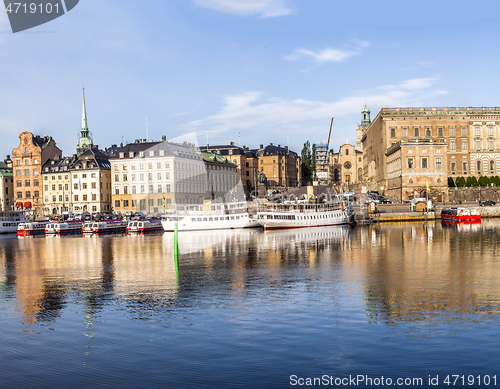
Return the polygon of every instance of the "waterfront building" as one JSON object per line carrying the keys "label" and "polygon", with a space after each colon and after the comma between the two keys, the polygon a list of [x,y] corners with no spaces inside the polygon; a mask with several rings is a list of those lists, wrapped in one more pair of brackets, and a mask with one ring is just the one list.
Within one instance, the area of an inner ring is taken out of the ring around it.
{"label": "waterfront building", "polygon": [[110,158],[112,181],[114,210],[118,212],[135,211],[140,211],[148,213],[160,213],[176,204],[202,204],[205,197],[206,186],[205,175],[205,165],[200,152],[195,149],[194,145],[186,142],[181,144],[168,142],[164,136],[161,142],[148,142],[144,139],[136,141],[121,148],[114,157]]}
{"label": "waterfront building", "polygon": [[13,166],[12,161],[9,154],[4,161],[0,161],[0,210],[11,210],[13,205]]}
{"label": "waterfront building", "polygon": [[368,128],[364,131],[361,139],[364,151],[363,169],[373,188],[386,193],[392,198],[403,200],[414,197],[418,193],[422,194],[429,187],[431,197],[438,201],[446,201],[448,197],[447,177],[491,175],[498,175],[500,170],[500,107],[439,107],[421,108],[383,108]]}
{"label": "waterfront building", "polygon": [[348,184],[363,181],[363,153],[355,149],[355,146],[347,143],[339,147],[339,153],[330,153],[330,165],[332,172],[332,182],[338,184]]}
{"label": "waterfront building", "polygon": [[199,150],[215,153],[225,157],[231,162],[237,166],[236,170],[240,178],[246,194],[248,195],[255,190],[258,183],[258,158],[256,154],[256,150],[250,150],[247,146],[240,147],[233,144],[235,143],[231,141],[229,145],[201,146]]}
{"label": "waterfront building", "polygon": [[205,152],[201,151],[202,157],[205,163],[206,175],[206,194],[205,199],[211,200],[215,200],[219,199],[225,202],[244,200],[245,193],[241,184],[241,177],[238,171],[237,165],[224,156],[215,153]]}
{"label": "waterfront building", "polygon": [[300,157],[294,152],[288,149],[288,146],[281,147],[280,145],[274,145],[271,143],[265,147],[261,144],[259,149],[255,151],[259,161],[258,164],[260,172],[264,173],[267,179],[267,187],[280,187],[285,188],[296,187],[300,185],[301,175]]}
{"label": "waterfront building", "polygon": [[363,135],[367,130],[371,123],[370,114],[370,110],[366,107],[366,103],[365,105],[361,112],[361,122],[358,126],[356,130],[357,132],[357,137],[356,148],[359,152],[363,153],[363,144],[361,140],[363,136]]}
{"label": "waterfront building", "polygon": [[61,157],[57,155],[47,161],[42,167],[43,197],[43,215],[59,215],[65,212],[73,212],[71,186],[71,173],[70,171],[77,159],[76,154],[70,157]]}
{"label": "waterfront building", "polygon": [[112,211],[111,202],[111,170],[110,163],[107,156],[98,150],[98,147],[94,145],[91,149],[89,149],[78,156],[70,170],[71,182],[72,208],[72,212],[79,213],[86,211],[93,214],[100,213],[108,213]]}
{"label": "waterfront building", "polygon": [[49,136],[42,137],[36,136],[29,132],[24,132],[19,135],[20,143],[18,147],[13,149],[12,153],[13,167],[13,179],[16,181],[14,185],[14,204],[16,209],[32,211],[35,214],[41,214],[43,203],[41,177],[41,170],[46,161],[56,155],[61,156],[62,152],[57,146],[53,138]]}

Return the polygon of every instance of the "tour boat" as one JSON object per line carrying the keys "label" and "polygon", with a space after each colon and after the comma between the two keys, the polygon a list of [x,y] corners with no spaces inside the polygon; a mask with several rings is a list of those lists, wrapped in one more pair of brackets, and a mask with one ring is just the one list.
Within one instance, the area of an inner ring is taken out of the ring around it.
{"label": "tour boat", "polygon": [[476,222],[481,220],[481,215],[477,209],[461,208],[453,208],[449,209],[443,209],[441,212],[441,219],[444,221],[452,221],[456,222],[469,221],[476,221]]}
{"label": "tour boat", "polygon": [[133,220],[128,222],[126,229],[128,233],[144,233],[158,231],[162,231],[163,229],[161,222],[157,221],[143,220]]}
{"label": "tour boat", "polygon": [[26,223],[21,223],[18,225],[17,232],[17,236],[28,236],[41,235],[45,234],[45,229],[47,222],[24,222]]}
{"label": "tour boat", "polygon": [[98,234],[109,233],[125,232],[127,228],[127,223],[120,220],[107,220],[109,221],[89,222],[85,223],[81,231],[85,234],[90,234],[94,233]]}
{"label": "tour boat", "polygon": [[314,202],[298,202],[289,201],[282,203],[264,205],[264,209],[257,211],[257,222],[263,226],[264,230],[315,227],[348,224],[354,223],[354,216],[350,210],[346,207],[342,201]]}
{"label": "tour boat", "polygon": [[176,222],[178,231],[212,230],[225,229],[236,229],[254,227],[259,227],[259,225],[249,214],[247,209],[246,202],[234,202],[230,203],[213,203],[202,205],[195,205],[185,206],[184,208],[178,207],[174,213],[162,215],[162,226],[165,231],[174,231]]}
{"label": "tour boat", "polygon": [[50,223],[46,224],[45,229],[45,235],[54,235],[69,234],[80,233],[82,230],[82,223],[54,222],[56,223]]}
{"label": "tour boat", "polygon": [[25,215],[22,211],[0,211],[0,233],[16,233],[18,228],[19,224],[29,222]]}

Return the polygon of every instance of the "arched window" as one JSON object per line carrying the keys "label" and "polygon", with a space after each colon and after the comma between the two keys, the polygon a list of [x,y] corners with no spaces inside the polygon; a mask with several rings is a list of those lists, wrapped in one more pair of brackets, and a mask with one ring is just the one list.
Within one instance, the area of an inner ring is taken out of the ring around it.
{"label": "arched window", "polygon": [[346,148],[346,151],[345,149],[346,153],[344,154],[349,155],[349,149]]}
{"label": "arched window", "polygon": [[480,173],[481,171],[481,161],[477,161],[477,172]]}
{"label": "arched window", "polygon": [[359,168],[358,171],[358,181],[362,181],[362,168]]}
{"label": "arched window", "polygon": [[490,160],[490,172],[493,173],[494,173],[494,160]]}

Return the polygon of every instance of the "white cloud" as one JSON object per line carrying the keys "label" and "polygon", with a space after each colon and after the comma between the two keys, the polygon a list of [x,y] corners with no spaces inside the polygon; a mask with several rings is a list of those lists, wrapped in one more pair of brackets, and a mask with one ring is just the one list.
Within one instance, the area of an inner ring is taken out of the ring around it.
{"label": "white cloud", "polygon": [[1,33],[10,32],[12,31],[10,27],[10,25],[7,14],[3,9],[0,9],[0,31]]}
{"label": "white cloud", "polygon": [[290,14],[291,10],[286,5],[284,0],[195,0],[195,3],[199,6],[215,10],[226,13],[242,15],[257,15],[263,17],[271,17],[284,16]]}
{"label": "white cloud", "polygon": [[[203,119],[191,122],[182,127],[187,129],[209,133],[216,138],[222,139],[224,132],[231,136],[247,129],[246,133],[251,133],[254,139],[264,138],[272,134],[278,134],[282,137],[287,135],[312,133],[323,127],[331,116],[338,118],[351,115],[359,115],[365,101],[367,101],[372,110],[389,107],[429,105],[432,99],[448,92],[440,90],[432,90],[439,79],[433,78],[406,80],[396,85],[385,85],[370,91],[359,92],[350,96],[344,97],[336,101],[315,101],[300,99],[285,99],[277,97],[266,98],[264,92],[252,91],[239,94],[229,95],[223,98],[223,105],[218,113]],[[351,126],[353,130],[357,127],[354,121]]]}
{"label": "white cloud", "polygon": [[347,58],[357,55],[361,54],[361,50],[368,47],[370,43],[366,41],[354,40],[354,47],[346,49],[337,49],[327,48],[323,50],[319,51],[315,51],[303,48],[299,48],[290,54],[284,57],[287,60],[294,61],[302,58],[307,57],[314,59],[316,63],[331,62],[341,62]]}

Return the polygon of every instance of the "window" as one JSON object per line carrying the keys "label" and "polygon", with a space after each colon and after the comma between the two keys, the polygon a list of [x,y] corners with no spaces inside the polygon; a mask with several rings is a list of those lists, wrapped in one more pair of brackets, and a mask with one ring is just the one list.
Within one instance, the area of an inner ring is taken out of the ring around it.
{"label": "window", "polygon": [[41,197],[39,195],[39,191],[35,191],[34,193],[34,197],[37,198]]}
{"label": "window", "polygon": [[466,174],[467,174],[467,169],[468,171],[467,166],[467,162],[463,162],[463,173]]}
{"label": "window", "polygon": [[476,136],[480,136],[480,129],[481,128],[477,127],[475,129],[475,134]]}
{"label": "window", "polygon": [[132,185],[132,194],[136,194],[137,192],[136,185]]}
{"label": "window", "polygon": [[461,128],[461,132],[462,136],[467,136],[467,126],[462,126]]}
{"label": "window", "polygon": [[170,172],[168,171],[166,172],[165,173],[165,178],[166,180],[170,180]]}
{"label": "window", "polygon": [[115,174],[114,176],[115,180],[115,182],[119,182],[119,174]]}
{"label": "window", "polygon": [[69,195],[65,195],[65,201],[68,202],[69,200]]}
{"label": "window", "polygon": [[120,187],[119,186],[115,186],[115,195],[119,195],[120,194],[119,191],[120,193],[119,189]]}
{"label": "window", "polygon": [[349,155],[349,149],[346,149],[345,151],[345,155]]}
{"label": "window", "polygon": [[166,184],[165,191],[166,193],[170,193],[171,191],[171,184]]}
{"label": "window", "polygon": [[426,130],[426,136],[429,137],[431,136],[431,127],[427,127]]}
{"label": "window", "polygon": [[126,171],[128,169],[128,165],[125,163],[123,163],[122,166],[122,170]]}
{"label": "window", "polygon": [[154,156],[154,151],[149,151],[149,156],[152,157]]}
{"label": "window", "polygon": [[123,205],[124,209],[125,207],[129,207],[129,200],[123,200]]}
{"label": "window", "polygon": [[87,174],[82,174],[82,178],[87,178]]}
{"label": "window", "polygon": [[128,194],[128,185],[124,185],[123,188],[123,194]]}
{"label": "window", "polygon": [[139,170],[144,170],[144,163],[140,163],[139,166]]}
{"label": "window", "polygon": [[132,181],[136,181],[136,174],[134,173],[131,174],[131,179]]}
{"label": "window", "polygon": [[157,180],[161,180],[161,176],[162,176],[161,172],[157,172]]}
{"label": "window", "polygon": [[489,128],[488,126],[489,136],[493,136],[493,127],[490,126]]}
{"label": "window", "polygon": [[157,162],[157,169],[161,169],[162,165],[162,163],[161,162]]}
{"label": "window", "polygon": [[[29,165],[29,159],[26,159],[25,161],[25,165]],[[26,152],[28,152],[27,149],[26,147]]]}
{"label": "window", "polygon": [[96,182],[92,182],[91,184],[91,188],[94,189],[96,189]]}
{"label": "window", "polygon": [[[91,178],[96,178],[96,173],[92,173],[91,176]],[[65,176],[65,179],[67,179],[67,176]]]}
{"label": "window", "polygon": [[82,187],[84,190],[87,189],[87,184],[85,181],[82,185]]}
{"label": "window", "polygon": [[[48,191],[48,185],[45,185],[44,188],[45,191]],[[18,181],[19,183],[22,181]]]}
{"label": "window", "polygon": [[408,136],[407,133],[407,127],[403,127],[402,131],[402,135],[403,137],[407,137]]}
{"label": "window", "polygon": [[21,180],[17,180],[16,182],[16,186],[18,187],[22,187],[22,181]]}
{"label": "window", "polygon": [[144,181],[145,180],[145,176],[144,173],[140,173],[140,181]]}
{"label": "window", "polygon": [[419,127],[414,127],[414,136],[417,137],[419,136]]}
{"label": "window", "polygon": [[52,202],[56,202],[56,197],[54,194],[52,197]]}
{"label": "window", "polygon": [[85,201],[83,202],[88,201],[88,197],[85,193],[83,196],[82,202],[83,201]]}
{"label": "window", "polygon": [[28,191],[26,193],[26,198],[31,198],[31,193],[32,192]]}
{"label": "window", "polygon": [[21,176],[22,175],[22,171],[21,170],[17,170],[16,172],[16,176]]}
{"label": "window", "polygon": [[117,163],[114,164],[114,169],[115,171],[119,170],[119,164]]}
{"label": "window", "polygon": [[78,195],[74,195],[74,201],[76,202],[80,201],[77,199],[80,197]]}
{"label": "window", "polygon": [[56,185],[54,184],[51,185],[51,190],[54,191],[56,190]]}
{"label": "window", "polygon": [[453,140],[451,141],[450,142],[450,148],[451,150],[455,150],[456,149],[455,145],[455,141]]}
{"label": "window", "polygon": [[169,169],[170,167],[170,161],[166,161],[165,164],[165,168]]}
{"label": "window", "polygon": [[145,185],[141,185],[140,188],[140,193],[143,194],[145,193]]}
{"label": "window", "polygon": [[390,131],[391,135],[390,135],[393,139],[396,135],[396,130],[395,128],[391,128]]}
{"label": "window", "polygon": [[153,179],[153,174],[154,173],[150,172],[148,174],[148,181],[154,180]]}
{"label": "window", "polygon": [[74,185],[74,189],[77,190],[78,190],[78,185],[76,182]]}
{"label": "window", "polygon": [[413,158],[408,158],[407,161],[407,166],[409,169],[413,169],[414,167],[414,163]]}
{"label": "window", "polygon": [[163,200],[161,199],[157,199],[157,206],[163,206]]}
{"label": "window", "polygon": [[62,184],[58,184],[58,190],[62,190]]}
{"label": "window", "polygon": [[462,150],[467,150],[467,142],[466,140],[462,140]]}
{"label": "window", "polygon": [[128,181],[128,177],[127,173],[124,173],[123,176],[123,180],[124,182]]}
{"label": "window", "polygon": [[149,207],[150,206],[154,206],[154,199],[149,199],[148,202]]}
{"label": "window", "polygon": [[450,136],[455,136],[455,128],[454,126],[450,126]]}
{"label": "window", "polygon": [[95,212],[97,211],[97,206],[92,206],[92,211]]}
{"label": "window", "polygon": [[441,157],[437,157],[436,160],[436,168],[442,168],[442,164]]}
{"label": "window", "polygon": [[490,160],[490,173],[494,173],[494,161],[492,160]]}
{"label": "window", "polygon": [[451,170],[452,174],[455,174],[456,168],[456,164],[457,163],[453,162],[451,164]]}
{"label": "window", "polygon": [[39,186],[39,181],[40,180],[36,179],[34,181],[34,186]]}
{"label": "window", "polygon": [[153,163],[152,162],[148,162],[148,169],[153,169]]}
{"label": "window", "polygon": [[36,176],[40,175],[39,174],[39,170],[38,169],[34,169],[33,171],[33,175]]}
{"label": "window", "polygon": [[438,127],[438,136],[442,137],[443,135],[443,129],[442,127]]}
{"label": "window", "polygon": [[131,170],[136,170],[136,164],[135,163],[131,163]]}
{"label": "window", "polygon": [[159,156],[164,156],[165,152],[165,150],[159,150]]}
{"label": "window", "polygon": [[154,186],[151,184],[150,183],[148,190],[149,188],[149,193],[154,193]]}
{"label": "window", "polygon": [[115,200],[115,208],[120,208],[120,200]]}
{"label": "window", "polygon": [[162,185],[163,184],[158,184],[157,187],[157,193],[161,193],[163,192]]}
{"label": "window", "polygon": [[493,145],[493,141],[490,141],[488,142],[489,146],[489,150],[493,150],[494,146]]}
{"label": "window", "polygon": [[137,200],[132,200],[132,207],[137,207]]}
{"label": "window", "polygon": [[20,166],[21,163],[20,160],[17,160],[16,162],[16,166]]}
{"label": "window", "polygon": [[25,169],[25,176],[30,176],[30,170],[29,169]]}
{"label": "window", "polygon": [[481,161],[477,161],[477,172],[480,173],[481,171]]}
{"label": "window", "polygon": [[22,192],[17,192],[17,198],[22,198]]}
{"label": "window", "polygon": [[421,167],[424,168],[428,168],[428,159],[427,157],[423,157],[422,159],[421,157]]}
{"label": "window", "polygon": [[480,142],[478,139],[476,142],[476,150],[480,150],[481,147]]}

